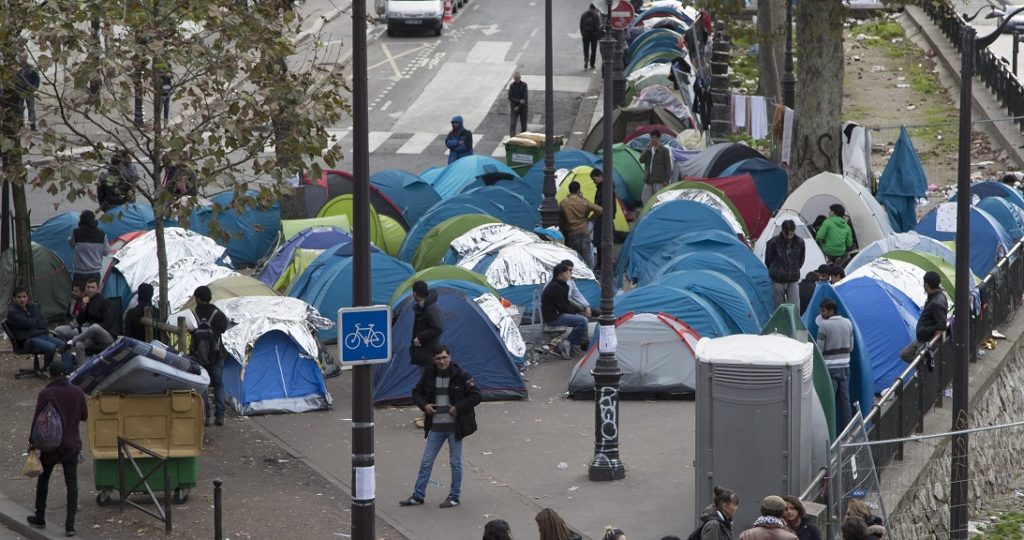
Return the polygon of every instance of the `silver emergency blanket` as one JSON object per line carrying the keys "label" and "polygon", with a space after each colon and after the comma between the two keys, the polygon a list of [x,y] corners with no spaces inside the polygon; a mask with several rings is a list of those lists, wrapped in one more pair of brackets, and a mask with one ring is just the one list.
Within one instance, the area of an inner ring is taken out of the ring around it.
{"label": "silver emergency blanket", "polygon": [[[131,290],[135,291],[140,284],[145,283],[155,284],[158,280],[157,244],[155,231],[150,231],[126,245],[115,254],[116,261],[115,267],[124,277]],[[167,261],[172,262],[191,257],[213,264],[220,262],[225,265],[230,265],[230,260],[225,254],[226,249],[207,237],[185,229],[174,227],[166,227],[164,233]]]}
{"label": "silver emergency blanket", "polygon": [[474,299],[476,303],[496,326],[503,342],[510,353],[517,357],[523,357],[526,352],[526,346],[517,324],[498,298],[488,293]]}
{"label": "silver emergency blanket", "polygon": [[[168,268],[168,302],[173,312],[182,309],[189,301],[197,287],[207,285],[213,281],[230,276],[239,274],[231,269],[196,257],[186,257],[176,260],[172,258]],[[149,282],[154,288],[154,302],[159,301],[159,287],[158,276],[154,275]]]}
{"label": "silver emergency blanket", "polygon": [[717,195],[709,191],[701,189],[688,189],[669,190],[656,195],[656,200],[652,206],[652,209],[660,204],[670,201],[679,200],[688,200],[701,203],[718,211],[729,224],[735,234],[746,236],[743,228],[730,207]]}
{"label": "silver emergency blanket", "polygon": [[680,98],[674,91],[663,85],[652,85],[643,89],[638,96],[636,96],[630,105],[631,108],[660,106],[670,112],[685,124],[689,124],[686,120],[692,117],[689,110]]}
{"label": "silver emergency blanket", "polygon": [[229,317],[235,324],[223,334],[223,342],[228,352],[241,363],[243,379],[250,351],[257,340],[264,334],[273,330],[278,330],[288,334],[319,366],[320,346],[315,336],[316,330],[330,328],[334,323],[318,314],[315,308],[300,299],[288,297],[245,296],[220,300],[216,302],[217,307]]}
{"label": "silver emergency blanket", "polygon": [[451,246],[455,251],[459,259],[472,257],[484,252],[492,252],[509,245],[538,242],[542,239],[534,233],[515,226],[502,223],[493,223],[479,226],[468,231],[452,241]]}
{"label": "silver emergency blanket", "polygon": [[489,283],[498,290],[511,286],[545,284],[551,280],[553,267],[565,259],[573,261],[574,266],[572,275],[574,279],[596,280],[595,274],[579,257],[576,251],[559,243],[539,241],[531,243],[522,243],[509,245],[493,250],[484,250],[466,258],[461,258],[455,265],[471,270],[479,264],[484,257],[494,254],[493,258],[483,274]]}
{"label": "silver emergency blanket", "polygon": [[928,297],[921,286],[925,270],[913,264],[884,257],[880,257],[848,274],[842,281],[848,281],[860,277],[868,277],[890,285],[904,293],[921,309]]}
{"label": "silver emergency blanket", "polygon": [[627,80],[633,82],[638,82],[652,76],[658,76],[665,77],[667,81],[671,71],[671,66],[667,63],[654,63],[634,70],[634,71],[627,76]]}

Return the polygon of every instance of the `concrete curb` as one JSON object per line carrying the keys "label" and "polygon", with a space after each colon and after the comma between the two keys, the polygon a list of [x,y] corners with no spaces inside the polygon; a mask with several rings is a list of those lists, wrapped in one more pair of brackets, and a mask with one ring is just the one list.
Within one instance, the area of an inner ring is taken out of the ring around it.
{"label": "concrete curb", "polygon": [[49,529],[37,529],[29,526],[25,520],[32,512],[20,506],[1,493],[0,494],[0,523],[2,523],[13,531],[31,540],[48,540],[60,538],[65,538],[64,534],[59,534]]}
{"label": "concrete curb", "polygon": [[589,132],[603,113],[603,82],[600,69],[592,73],[590,85],[582,100],[568,141],[565,145],[566,148],[572,148],[581,149]]}
{"label": "concrete curb", "polygon": [[[959,69],[960,57],[941,31],[920,7],[908,5],[904,11],[906,18],[905,27],[909,22],[917,29],[920,35],[936,53],[942,67],[946,73],[955,83],[953,90],[958,90],[962,82]],[[1011,122],[986,122],[981,124],[975,124],[974,128],[984,132],[994,143],[1007,152],[1009,158],[1017,167],[1024,168],[1024,134]],[[977,80],[972,80],[972,107],[975,122],[982,120],[989,120],[1010,116],[992,92]],[[954,96],[954,103],[958,99]]]}

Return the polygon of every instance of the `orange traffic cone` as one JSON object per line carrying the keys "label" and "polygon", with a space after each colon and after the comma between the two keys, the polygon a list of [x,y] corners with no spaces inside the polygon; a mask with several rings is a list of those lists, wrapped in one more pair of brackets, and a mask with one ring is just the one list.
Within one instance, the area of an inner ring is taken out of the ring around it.
{"label": "orange traffic cone", "polygon": [[444,23],[450,23],[453,21],[452,6],[452,0],[445,0],[443,20]]}

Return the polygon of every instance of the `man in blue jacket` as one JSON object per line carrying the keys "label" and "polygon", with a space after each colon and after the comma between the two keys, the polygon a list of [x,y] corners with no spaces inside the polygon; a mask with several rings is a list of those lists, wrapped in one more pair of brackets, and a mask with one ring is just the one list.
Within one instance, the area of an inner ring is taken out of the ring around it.
{"label": "man in blue jacket", "polygon": [[473,155],[473,137],[471,131],[464,128],[463,118],[459,115],[454,115],[451,121],[452,129],[446,137],[445,143],[449,151],[448,163],[450,164],[463,157]]}

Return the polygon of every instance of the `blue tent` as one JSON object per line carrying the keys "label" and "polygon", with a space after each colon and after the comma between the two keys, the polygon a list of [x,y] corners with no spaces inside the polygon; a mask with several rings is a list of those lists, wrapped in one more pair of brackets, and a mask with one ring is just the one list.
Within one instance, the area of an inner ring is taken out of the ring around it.
{"label": "blue tent", "polygon": [[[1008,253],[1012,243],[1005,229],[991,215],[977,207],[971,206],[970,243],[971,252],[970,262],[971,270],[979,277],[988,275],[1000,258]],[[937,231],[937,222],[938,207],[925,215],[915,229],[917,233],[942,241],[955,241],[956,232]]]}
{"label": "blue tent", "polygon": [[656,28],[644,32],[629,43],[626,59],[627,63],[631,62],[633,58],[640,54],[640,58],[645,55],[644,50],[652,43],[675,46],[682,34],[670,28]]}
{"label": "blue tent", "polygon": [[103,276],[103,286],[101,292],[105,298],[120,298],[122,307],[127,308],[135,295],[136,291],[132,290],[126,279],[120,271],[111,264],[108,274]]}
{"label": "blue tent", "polygon": [[[977,183],[971,185],[971,194],[982,199],[993,197],[998,197],[1003,198],[1018,207],[1024,209],[1024,196],[1020,191],[1009,185],[994,181],[986,181]],[[955,192],[948,200],[953,201],[957,201],[957,196]]]}
{"label": "blue tent", "polygon": [[760,332],[766,320],[761,320],[757,315],[751,301],[741,286],[729,277],[721,273],[709,270],[690,270],[672,272],[659,276],[656,282],[696,293],[716,306],[724,315],[731,334],[738,333],[756,334]]}
{"label": "blue tent", "polygon": [[846,266],[846,273],[848,274],[889,252],[898,250],[928,253],[939,257],[955,267],[955,253],[952,248],[937,240],[911,231],[911,232],[891,234],[862,248],[857,254]]}
{"label": "blue tent", "polygon": [[223,376],[224,387],[229,401],[240,415],[311,411],[331,408],[332,399],[326,388],[321,369],[310,352],[305,351],[287,334],[279,330],[270,330],[256,340],[244,365],[232,357],[225,361]]}
{"label": "blue tent", "polygon": [[420,177],[431,185],[442,199],[448,199],[462,192],[463,188],[477,179],[483,180],[488,186],[506,179],[519,178],[518,174],[508,166],[489,156],[473,155],[458,160],[442,168],[430,169],[421,173]]}
{"label": "blue tent", "polygon": [[503,222],[513,224],[531,230],[533,226],[527,226],[509,222],[505,208],[496,202],[482,196],[473,194],[462,194],[436,204],[422,216],[420,220],[410,229],[397,256],[404,261],[412,261],[415,252],[423,238],[429,231],[447,219],[456,216],[468,214],[482,214],[490,216]]}
{"label": "blue tent", "polygon": [[770,212],[775,213],[783,204],[788,194],[788,175],[784,169],[764,158],[748,158],[733,164],[720,173],[718,177],[725,177],[744,174],[750,174],[753,179],[760,197]]}
{"label": "blue tent", "polygon": [[351,242],[351,236],[336,227],[328,226],[318,226],[305,229],[283,243],[279,246],[258,275],[258,279],[264,283],[273,286],[290,263],[295,250],[300,248],[309,249],[327,249],[345,243]]}
{"label": "blue tent", "polygon": [[[450,347],[453,360],[472,375],[485,400],[524,399],[528,397],[527,389],[516,365],[516,359],[507,349],[494,325],[473,299],[488,291],[480,285],[473,294],[443,286],[431,287],[438,295],[437,305],[442,315],[444,326],[440,341]],[[394,353],[390,362],[374,367],[373,400],[376,405],[413,403],[411,393],[421,374],[420,368],[411,363],[409,350],[414,316],[412,298],[407,297],[394,308],[396,322],[393,326]]]}
{"label": "blue tent", "polygon": [[[59,257],[67,269],[69,274],[73,275],[74,271],[73,264],[74,249],[68,243],[68,239],[74,229],[77,228],[80,214],[75,211],[69,211],[52,217],[41,224],[31,232],[31,241],[48,249]],[[108,241],[113,239],[108,237]]]}
{"label": "blue tent", "polygon": [[752,260],[746,257],[736,259],[727,251],[716,251],[709,249],[691,251],[677,256],[666,263],[659,269],[656,279],[664,275],[680,271],[697,270],[709,270],[727,276],[741,287],[747,294],[758,320],[768,320],[773,312],[774,303],[771,291],[771,284],[766,267],[755,263],[756,257]]}
{"label": "blue tent", "polygon": [[905,127],[903,127],[892,154],[879,180],[876,198],[886,209],[894,232],[905,232],[913,229],[917,223],[916,214],[916,200],[925,196],[928,182],[916,150]]}
{"label": "blue tent", "polygon": [[540,216],[539,211],[540,197],[534,202],[517,190],[509,189],[515,183],[528,187],[523,181],[516,179],[512,181],[505,181],[495,185],[478,187],[470,190],[464,194],[485,198],[501,206],[504,211],[503,222],[518,226],[527,230],[531,230],[540,224]]}
{"label": "blue tent", "polygon": [[[265,256],[275,241],[281,228],[280,204],[275,201],[271,207],[265,209],[253,206],[253,201],[247,201],[247,207],[240,207],[236,204],[234,191],[230,190],[215,194],[211,199],[213,206],[205,206],[194,209],[190,217],[189,228],[193,231],[213,238],[218,244],[225,246],[233,264],[236,268],[252,266]],[[255,198],[258,194],[255,190],[249,190],[243,195],[247,199]],[[219,234],[212,231],[211,223],[217,222],[219,229]]]}
{"label": "blue tent", "polygon": [[485,194],[488,190],[502,189],[517,195],[525,201],[530,208],[537,209],[543,198],[543,192],[534,190],[526,181],[519,178],[510,178],[497,183],[488,185],[484,180],[477,179],[465,185],[459,194],[474,193],[484,190]]}
{"label": "blue tent", "polygon": [[867,277],[843,281],[835,288],[861,334],[869,339],[857,343],[857,346],[865,348],[871,364],[875,394],[882,394],[908,366],[899,358],[899,352],[916,338],[916,325],[921,309],[904,293],[888,283]]}
{"label": "blue tent", "polygon": [[1001,197],[989,197],[981,200],[976,207],[988,213],[997,221],[1001,224],[1006,231],[1011,241],[1015,242],[1024,237],[1024,210]]}
{"label": "blue tent", "polygon": [[[874,404],[874,380],[868,347],[862,346],[866,343],[865,338],[850,313],[842,298],[833,286],[827,283],[819,283],[802,317],[803,322],[812,338],[816,340],[818,329],[816,319],[819,315],[821,302],[827,298],[834,300],[838,306],[837,314],[853,321],[854,349],[851,354],[850,375],[849,383],[851,404],[859,403],[859,408],[864,414],[868,413]],[[837,427],[837,431],[841,431],[845,426]]]}
{"label": "blue tent", "polygon": [[413,173],[397,169],[387,169],[378,172],[370,177],[370,183],[375,186],[397,206],[408,224],[412,225],[432,206],[442,199],[429,184]]}
{"label": "blue tent", "polygon": [[694,292],[658,282],[640,287],[616,297],[615,306],[615,314],[616,318],[630,312],[666,313],[681,320],[693,328],[703,337],[719,337],[732,334],[726,321],[727,315],[712,302]]}
{"label": "blue tent", "polygon": [[[599,156],[587,151],[572,149],[564,149],[554,153],[555,169],[564,169],[571,170],[579,166],[589,166],[603,170],[603,161]],[[533,164],[523,177],[524,181],[529,185],[532,192],[543,195],[544,171],[545,162],[541,160]],[[624,180],[617,170],[612,169],[616,195],[628,206],[634,206],[636,201],[632,200]]]}
{"label": "blue tent", "polygon": [[709,231],[716,230],[732,235],[732,228],[718,211],[704,204],[688,200],[675,200],[660,204],[644,215],[629,234],[621,249],[615,268],[615,275],[620,276],[626,274],[632,278],[649,279],[657,269],[657,264],[649,269],[647,264],[659,254],[666,260],[665,253],[674,251],[681,242],[680,233],[690,231]]}
{"label": "blue tent", "polygon": [[[287,294],[300,299],[317,308],[321,315],[335,321],[339,307],[352,307],[353,266],[350,243],[340,246],[349,248],[348,255],[342,249],[329,249],[315,259],[299,277]],[[407,264],[380,252],[371,252],[371,293],[370,304],[387,304],[395,290],[406,279],[414,273],[412,267]],[[336,341],[337,329],[333,327],[322,331],[318,334],[321,339],[331,342]]]}
{"label": "blue tent", "polygon": [[[142,230],[153,230],[155,226],[155,219],[152,207],[148,205],[139,203],[128,203],[110,209],[102,216],[98,218],[100,228],[107,236],[108,241],[113,241],[124,234]],[[164,222],[165,226],[178,226],[176,221],[165,218]]]}

